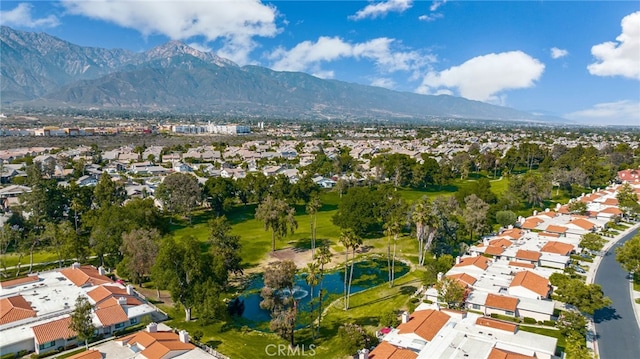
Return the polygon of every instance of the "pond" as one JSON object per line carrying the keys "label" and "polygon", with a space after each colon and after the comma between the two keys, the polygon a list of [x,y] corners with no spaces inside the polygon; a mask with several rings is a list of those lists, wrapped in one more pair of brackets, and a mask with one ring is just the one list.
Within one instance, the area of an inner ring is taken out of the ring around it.
{"label": "pond", "polygon": [[[388,271],[387,260],[381,257],[355,263],[351,292],[353,294],[379,285],[388,282]],[[260,308],[259,304],[262,300],[259,292],[264,285],[262,275],[253,280],[239,299],[244,301],[244,310],[241,316],[241,321],[248,326],[259,329],[268,329],[268,323],[271,318],[269,312]],[[322,302],[327,303],[343,295],[344,289],[344,268],[325,274],[322,287],[327,293]],[[296,284],[294,288],[294,297],[298,302],[300,311],[309,311],[310,295],[311,288],[306,283],[304,274],[296,275]],[[395,268],[395,278],[398,278],[409,272],[409,267],[396,259]],[[314,296],[318,296],[318,285],[314,290]],[[299,327],[304,326],[302,322]]]}

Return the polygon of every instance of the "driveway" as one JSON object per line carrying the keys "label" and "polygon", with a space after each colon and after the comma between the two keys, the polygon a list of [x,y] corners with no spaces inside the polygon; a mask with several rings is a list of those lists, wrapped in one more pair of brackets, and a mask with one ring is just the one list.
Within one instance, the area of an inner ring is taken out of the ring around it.
{"label": "driveway", "polygon": [[594,282],[601,285],[605,295],[612,299],[613,303],[610,307],[597,311],[594,316],[595,327],[597,335],[597,342],[600,358],[607,359],[638,358],[640,351],[640,329],[634,313],[633,306],[630,295],[629,283],[626,272],[615,259],[615,249],[638,233],[638,228],[625,236],[609,249],[603,258],[598,269]]}

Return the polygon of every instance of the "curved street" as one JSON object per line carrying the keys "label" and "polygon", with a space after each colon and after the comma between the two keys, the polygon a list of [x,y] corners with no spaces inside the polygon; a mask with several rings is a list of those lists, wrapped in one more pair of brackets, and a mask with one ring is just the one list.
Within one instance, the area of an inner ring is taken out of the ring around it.
{"label": "curved street", "polygon": [[640,329],[635,316],[630,294],[630,284],[626,272],[615,259],[615,250],[639,232],[637,228],[626,235],[608,250],[602,260],[596,274],[595,283],[601,285],[605,295],[612,299],[613,303],[610,307],[597,311],[594,316],[595,326],[600,357],[606,359],[637,358],[640,351]]}

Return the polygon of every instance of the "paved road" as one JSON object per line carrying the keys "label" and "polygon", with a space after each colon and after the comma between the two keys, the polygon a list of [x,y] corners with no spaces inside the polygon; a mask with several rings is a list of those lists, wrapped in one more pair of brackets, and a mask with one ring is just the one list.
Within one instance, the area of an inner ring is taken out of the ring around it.
{"label": "paved road", "polygon": [[594,319],[600,358],[607,359],[630,359],[640,357],[640,330],[634,312],[630,294],[629,282],[627,278],[627,272],[615,261],[615,249],[632,237],[639,231],[637,229],[624,237],[608,250],[599,267],[595,279],[595,283],[600,284],[606,296],[610,297],[613,303],[610,307],[600,310],[595,313]]}

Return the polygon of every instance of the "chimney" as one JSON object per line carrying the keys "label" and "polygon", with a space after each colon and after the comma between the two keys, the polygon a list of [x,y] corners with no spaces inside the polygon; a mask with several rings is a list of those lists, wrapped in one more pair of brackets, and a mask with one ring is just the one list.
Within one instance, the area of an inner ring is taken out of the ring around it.
{"label": "chimney", "polygon": [[533,216],[536,216],[538,213],[538,211],[536,210],[533,211]]}
{"label": "chimney", "polygon": [[510,230],[514,228],[514,226],[512,225],[508,225],[507,229]]}
{"label": "chimney", "polygon": [[402,323],[407,323],[409,320],[410,316],[408,312],[406,311],[404,311],[401,316],[402,320]]}
{"label": "chimney", "polygon": [[438,272],[437,275],[437,281],[439,282],[441,281],[443,277],[443,273],[442,272]]}
{"label": "chimney", "polygon": [[158,332],[157,331],[157,323],[153,322],[149,324],[148,324],[146,328],[147,332],[152,333]]}
{"label": "chimney", "polygon": [[369,350],[365,348],[358,351],[358,359],[369,359]]}
{"label": "chimney", "polygon": [[461,259],[460,260],[460,256],[458,256],[457,255],[455,264],[459,264]]}
{"label": "chimney", "polygon": [[71,268],[74,269],[80,268],[80,263],[78,262],[74,262],[73,264],[72,262]]}
{"label": "chimney", "polygon": [[127,299],[123,297],[118,297],[120,298],[117,298],[118,305],[123,306],[121,305],[126,305],[127,301]]}
{"label": "chimney", "polygon": [[189,337],[188,333],[184,330],[180,330],[179,334],[179,338],[180,342],[185,343],[189,343]]}
{"label": "chimney", "polygon": [[559,210],[561,206],[560,203],[557,203],[555,207],[556,210]]}
{"label": "chimney", "polygon": [[129,295],[133,296],[135,295],[134,292],[133,286],[129,285],[127,285],[126,288],[126,293]]}
{"label": "chimney", "polygon": [[102,276],[106,275],[106,272],[103,266],[99,266],[101,267],[98,267],[98,271],[99,275],[103,275]]}

